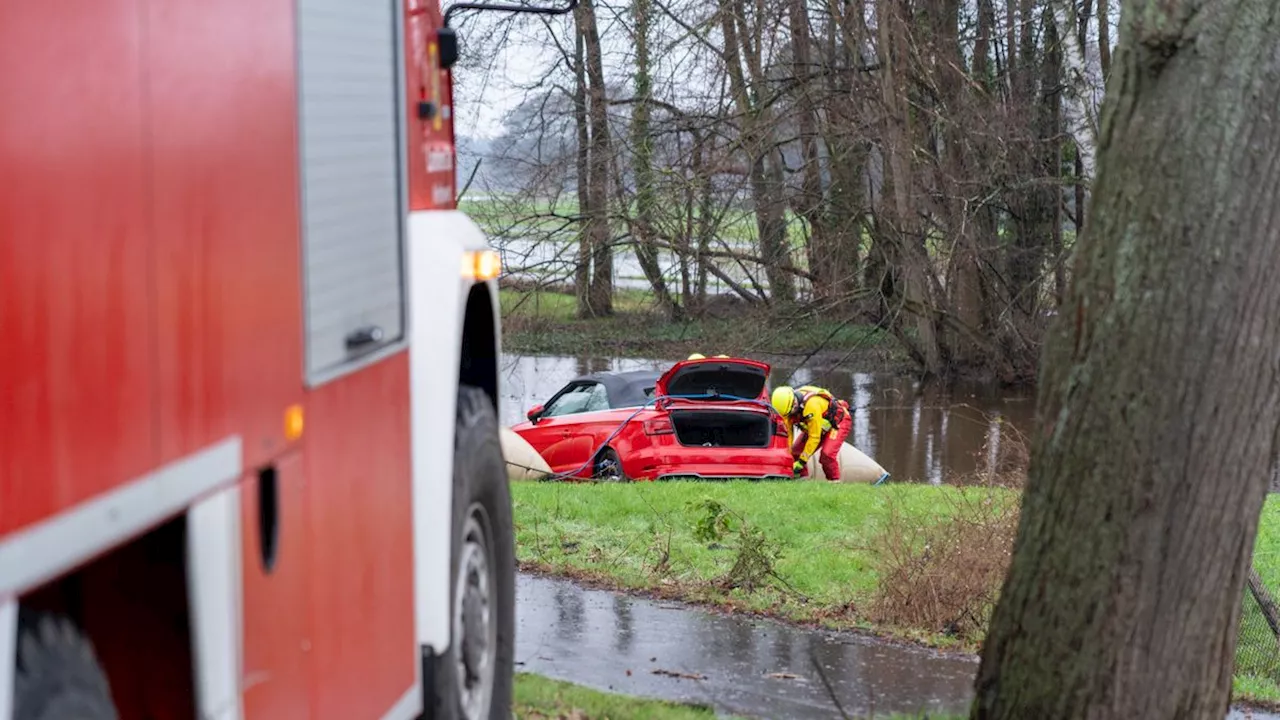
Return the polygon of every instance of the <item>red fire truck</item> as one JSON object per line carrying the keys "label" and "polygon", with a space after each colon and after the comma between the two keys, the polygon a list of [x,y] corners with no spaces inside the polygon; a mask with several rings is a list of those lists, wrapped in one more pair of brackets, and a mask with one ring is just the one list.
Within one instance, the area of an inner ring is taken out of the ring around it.
{"label": "red fire truck", "polygon": [[493,718],[509,715],[514,625],[514,566],[510,498],[497,434],[498,260],[475,224],[456,210],[451,75],[457,43],[435,0],[96,0],[95,2],[0,2],[0,720],[324,719],[442,717]]}

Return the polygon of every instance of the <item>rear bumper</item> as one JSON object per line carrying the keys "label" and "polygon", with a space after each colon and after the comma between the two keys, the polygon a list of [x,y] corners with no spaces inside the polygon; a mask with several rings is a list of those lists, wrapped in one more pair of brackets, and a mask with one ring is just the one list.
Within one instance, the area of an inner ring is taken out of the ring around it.
{"label": "rear bumper", "polygon": [[797,479],[790,473],[768,473],[762,474],[758,468],[753,469],[747,468],[737,471],[719,468],[714,472],[692,472],[684,468],[680,468],[653,476],[654,481],[689,479],[726,481],[740,479],[749,480],[791,481]]}
{"label": "rear bumper", "polygon": [[663,479],[675,477],[691,477],[709,479],[792,479],[790,452],[773,450],[735,451],[726,449],[721,458],[705,451],[691,452],[686,456],[679,453],[663,453],[659,454],[639,453],[628,463],[624,457],[624,469],[630,477],[646,479]]}

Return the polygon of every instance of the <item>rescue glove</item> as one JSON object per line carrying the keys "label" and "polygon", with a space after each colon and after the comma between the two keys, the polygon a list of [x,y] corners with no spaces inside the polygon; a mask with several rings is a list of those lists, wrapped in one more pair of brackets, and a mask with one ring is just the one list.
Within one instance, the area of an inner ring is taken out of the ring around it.
{"label": "rescue glove", "polygon": [[793,465],[793,477],[800,477],[805,474],[806,464],[802,461],[796,460]]}

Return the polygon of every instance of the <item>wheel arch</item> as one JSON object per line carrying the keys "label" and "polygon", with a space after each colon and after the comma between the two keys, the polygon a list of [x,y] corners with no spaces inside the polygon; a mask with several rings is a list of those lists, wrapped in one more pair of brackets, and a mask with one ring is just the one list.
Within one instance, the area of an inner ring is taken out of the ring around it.
{"label": "wheel arch", "polygon": [[[197,712],[196,649],[191,639],[195,619],[189,594],[187,546],[189,531],[186,514],[179,514],[75,568],[13,598],[8,608],[13,620],[49,615],[68,622],[83,636],[109,681],[119,717],[140,717],[151,711],[162,717],[189,717]],[[23,628],[19,622],[11,629],[16,633]]]}
{"label": "wheel arch", "polygon": [[485,392],[497,413],[499,409],[498,360],[501,349],[500,324],[495,284],[491,281],[473,285],[467,295],[463,316],[459,362],[459,383],[480,388]]}

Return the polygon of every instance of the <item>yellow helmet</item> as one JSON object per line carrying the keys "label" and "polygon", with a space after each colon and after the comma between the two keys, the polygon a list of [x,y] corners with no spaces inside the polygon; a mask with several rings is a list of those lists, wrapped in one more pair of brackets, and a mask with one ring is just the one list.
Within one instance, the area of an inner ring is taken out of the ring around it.
{"label": "yellow helmet", "polygon": [[790,416],[794,410],[797,401],[795,392],[791,386],[780,386],[773,391],[771,398],[771,403],[773,407],[778,413],[784,417]]}
{"label": "yellow helmet", "polygon": [[719,354],[713,357],[718,358],[728,358],[731,356],[723,354]]}
{"label": "yellow helmet", "polygon": [[687,359],[688,361],[705,359],[705,356],[699,353],[692,353]]}

